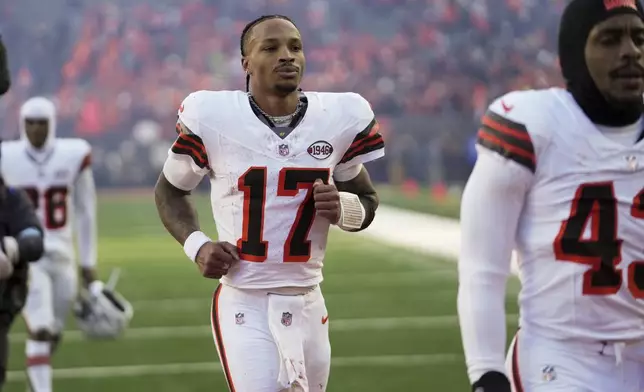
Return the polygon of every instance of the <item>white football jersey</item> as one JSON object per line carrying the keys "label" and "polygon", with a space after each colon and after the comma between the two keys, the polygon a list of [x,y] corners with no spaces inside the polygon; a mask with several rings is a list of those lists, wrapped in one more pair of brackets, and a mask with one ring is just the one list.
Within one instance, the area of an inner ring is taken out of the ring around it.
{"label": "white football jersey", "polygon": [[535,174],[520,216],[516,240],[522,286],[519,299],[521,328],[547,337],[615,341],[644,339],[644,187],[644,140],[625,146],[606,137],[588,118],[567,91],[560,89],[512,92],[496,100],[484,118],[479,137],[480,144],[524,166]]}
{"label": "white football jersey", "polygon": [[266,288],[315,285],[323,280],[321,272],[330,222],[316,216],[311,187],[316,179],[332,183],[334,171],[345,169],[384,156],[384,144],[370,106],[361,96],[351,93],[328,93],[306,92],[308,107],[299,125],[283,139],[256,116],[251,107],[247,94],[240,91],[199,91],[188,95],[178,111],[179,120],[192,132],[180,134],[170,151],[170,155],[189,156],[195,173],[210,175],[212,212],[217,226],[219,240],[238,245],[241,261],[232,267],[222,281],[229,285],[242,288]]}
{"label": "white football jersey", "polygon": [[39,164],[37,158],[32,155],[26,140],[6,141],[1,144],[2,149],[1,170],[5,181],[8,185],[25,190],[32,200],[45,232],[45,257],[55,261],[67,261],[74,260],[73,232],[74,206],[72,198],[76,181],[83,170],[89,167],[91,160],[91,147],[86,141],[79,139],[53,139],[49,148],[49,153]]}

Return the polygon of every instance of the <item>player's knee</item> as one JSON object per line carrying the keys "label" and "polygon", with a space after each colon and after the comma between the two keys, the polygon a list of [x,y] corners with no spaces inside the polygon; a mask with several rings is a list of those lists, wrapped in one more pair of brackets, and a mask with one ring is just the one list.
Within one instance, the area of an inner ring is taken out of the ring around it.
{"label": "player's knee", "polygon": [[56,335],[55,335],[50,331],[46,329],[37,329],[39,330],[32,331],[28,334],[30,335],[30,339],[37,341],[48,342],[50,342],[54,340]]}

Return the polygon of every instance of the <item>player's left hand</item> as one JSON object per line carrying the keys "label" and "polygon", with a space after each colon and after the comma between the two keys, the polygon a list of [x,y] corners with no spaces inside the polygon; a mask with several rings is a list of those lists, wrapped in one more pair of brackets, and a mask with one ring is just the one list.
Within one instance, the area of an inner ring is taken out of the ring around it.
{"label": "player's left hand", "polygon": [[334,184],[324,184],[322,180],[318,179],[313,183],[313,195],[317,214],[326,218],[333,224],[337,224],[341,216],[340,197],[339,192]]}

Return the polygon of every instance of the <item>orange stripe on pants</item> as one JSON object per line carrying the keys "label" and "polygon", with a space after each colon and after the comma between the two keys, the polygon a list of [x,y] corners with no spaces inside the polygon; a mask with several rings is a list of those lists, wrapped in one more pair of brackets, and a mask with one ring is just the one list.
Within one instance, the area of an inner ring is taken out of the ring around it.
{"label": "orange stripe on pants", "polygon": [[522,392],[524,391],[521,380],[520,371],[519,372],[518,343],[519,337],[517,332],[514,343],[512,355],[512,376],[514,387],[515,392]]}
{"label": "orange stripe on pants", "polygon": [[225,350],[219,321],[218,309],[219,305],[219,298],[223,285],[220,283],[215,291],[213,297],[211,312],[211,321],[215,340],[224,372],[230,392],[235,392],[235,387],[230,372]]}

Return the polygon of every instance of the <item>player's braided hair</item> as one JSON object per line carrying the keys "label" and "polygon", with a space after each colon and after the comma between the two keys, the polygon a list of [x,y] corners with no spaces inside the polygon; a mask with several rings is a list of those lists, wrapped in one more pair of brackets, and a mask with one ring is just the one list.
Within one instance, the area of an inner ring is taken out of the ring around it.
{"label": "player's braided hair", "polygon": [[[258,24],[264,21],[272,19],[282,19],[287,21],[291,23],[297,27],[293,21],[289,17],[282,15],[276,14],[271,15],[264,15],[248,23],[243,30],[241,35],[240,42],[240,47],[241,57],[245,56],[245,51],[247,36],[251,29]],[[246,76],[246,91],[249,91],[250,76],[248,73]]]}

